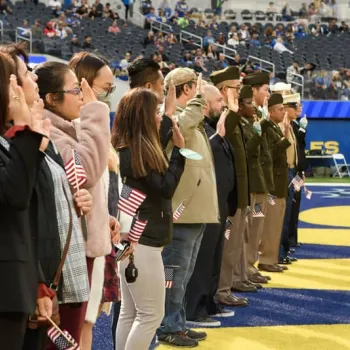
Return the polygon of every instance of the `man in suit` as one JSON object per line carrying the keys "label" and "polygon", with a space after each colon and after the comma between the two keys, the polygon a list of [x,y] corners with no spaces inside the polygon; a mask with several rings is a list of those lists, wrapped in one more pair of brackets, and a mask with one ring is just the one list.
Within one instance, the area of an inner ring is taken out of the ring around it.
{"label": "man in suit", "polygon": [[[288,167],[286,150],[290,145],[289,139],[290,129],[290,124],[284,109],[282,96],[279,94],[273,94],[269,100],[268,104],[270,120],[264,120],[262,124],[267,124],[266,138],[272,155],[273,163],[273,170],[275,189],[271,194],[275,196],[275,205],[268,205],[267,212],[260,244],[260,252],[258,268],[263,271],[276,272],[283,272],[283,268],[277,265],[278,261],[279,250],[282,228],[286,205],[286,198],[288,194]],[[279,125],[283,120],[284,134]]]}
{"label": "man in suit", "polygon": [[225,103],[230,110],[226,118],[225,124],[226,136],[234,149],[238,194],[238,208],[234,217],[232,217],[232,224],[229,239],[225,239],[219,286],[217,293],[217,298],[220,304],[231,306],[246,306],[249,304],[243,299],[238,299],[231,294],[231,289],[240,292],[256,292],[257,288],[248,280],[246,264],[246,259],[244,238],[244,234],[246,227],[246,221],[247,207],[249,204],[249,193],[248,176],[246,152],[244,144],[242,128],[240,124],[241,117],[238,113],[238,102],[240,87],[240,73],[238,67],[227,67],[229,68],[212,73],[210,77],[213,83],[220,91]]}
{"label": "man in suit", "polygon": [[204,232],[194,271],[187,287],[187,291],[186,310],[187,320],[196,325],[204,327],[221,326],[221,322],[208,316],[233,316],[234,312],[223,308],[218,305],[215,299],[215,295],[218,287],[220,274],[226,221],[227,216],[233,216],[237,208],[237,188],[235,185],[235,172],[233,151],[231,146],[225,135],[225,130],[223,120],[225,117],[225,112],[220,116],[225,105],[219,90],[215,87],[207,84],[204,88],[204,96],[206,100],[206,105],[203,109],[204,118],[204,127],[210,143],[214,160],[220,217],[220,222],[217,224],[207,224],[206,228]]}
{"label": "man in suit", "polygon": [[[286,202],[286,209],[283,226],[279,259],[279,264],[290,264],[297,259],[288,255],[290,250],[289,237],[289,231],[292,220],[292,212],[293,202],[295,194],[294,186],[290,185],[288,189],[288,196]],[[293,128],[291,128],[288,137],[290,145],[287,149],[288,175],[289,176],[289,185],[297,173],[297,167],[299,163],[297,147],[297,139]],[[300,94],[292,94],[283,96],[283,101],[289,122],[294,123],[297,118],[297,108],[300,103]]]}
{"label": "man in suit", "polygon": [[[307,167],[307,163],[305,151],[306,145],[306,133],[308,122],[305,116],[299,119],[299,123],[295,120],[291,123],[295,136],[296,136],[298,161],[297,168],[297,174],[303,179],[305,175],[305,171]],[[291,247],[298,247],[301,243],[298,242],[298,229],[299,215],[301,199],[301,191],[295,193],[292,209],[291,220],[289,230],[289,242]],[[302,107],[301,103],[295,105],[296,115],[300,116],[302,111]]]}
{"label": "man in suit", "polygon": [[[249,75],[243,80],[243,84],[251,86],[253,95],[253,104],[257,120],[261,122],[267,117],[267,102],[270,97],[269,88],[269,83],[270,79],[268,73],[260,72],[262,73],[254,73]],[[262,133],[260,147],[260,160],[265,182],[267,193],[271,194],[274,190],[273,163],[270,149],[267,142],[266,133]],[[259,200],[262,211],[265,217],[256,218],[252,218],[252,223],[253,237],[260,236],[260,240],[265,231],[264,229],[265,221],[267,214],[267,208],[270,204],[267,203],[267,197],[260,196]],[[255,253],[251,251],[248,257],[249,271],[248,271],[250,275],[258,276],[258,280],[262,276],[258,269],[257,270],[253,264],[253,260],[258,258],[252,255]],[[265,279],[269,280],[270,276],[264,276]],[[267,271],[271,273],[276,271]],[[270,269],[275,270],[272,266]]]}
{"label": "man in suit", "polygon": [[[262,128],[260,123],[255,120],[255,113],[252,99],[253,93],[251,86],[247,85],[242,88],[240,93],[239,106],[239,114],[242,115],[241,123],[243,130],[245,145],[247,151],[248,163],[249,177],[250,197],[251,207],[254,208],[258,204],[265,216],[266,214],[267,198],[268,192],[262,167],[260,155],[260,147],[268,124],[263,123],[264,128]],[[268,283],[268,279],[260,275],[254,265],[257,261],[258,257],[258,249],[264,222],[264,217],[250,217],[249,224],[249,236],[246,244],[247,260],[248,276],[250,281],[256,283]]]}

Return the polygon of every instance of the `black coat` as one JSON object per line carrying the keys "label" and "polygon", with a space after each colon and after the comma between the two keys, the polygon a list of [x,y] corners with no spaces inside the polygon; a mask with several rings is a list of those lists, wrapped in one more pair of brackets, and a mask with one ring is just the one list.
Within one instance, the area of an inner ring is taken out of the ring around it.
{"label": "black coat", "polygon": [[305,150],[306,146],[306,131],[301,130],[297,122],[293,121],[294,122],[291,122],[296,140],[296,145],[298,160],[297,170],[299,174],[306,170],[307,166],[307,162]]}
{"label": "black coat", "polygon": [[[224,138],[218,135],[210,140],[210,143],[214,160],[218,198],[218,201],[221,220],[225,220],[227,216],[234,216],[236,212],[238,204],[238,200],[237,185],[234,156],[232,147],[229,141],[224,136]],[[216,121],[206,118],[204,126],[208,139],[215,134],[216,125]]]}
{"label": "black coat", "polygon": [[0,312],[18,312],[30,314],[34,311],[36,303],[38,284],[43,278],[36,255],[35,246],[37,217],[35,199],[32,198],[36,175],[36,169],[44,156],[38,151],[43,136],[26,130],[22,132],[18,132],[13,140],[9,151],[0,145],[0,267],[1,284],[0,291]]}
{"label": "black coat", "polygon": [[153,171],[149,171],[147,176],[142,178],[134,178],[131,162],[131,154],[130,149],[124,148],[119,150],[120,160],[120,174],[123,183],[146,194],[146,198],[139,208],[138,212],[140,220],[145,221],[147,219],[148,223],[139,241],[140,244],[156,247],[162,247],[170,243],[173,234],[172,201],[171,201],[179,182],[185,166],[185,160],[179,152],[178,148],[174,147],[169,163],[169,167],[164,175],[157,173]]}

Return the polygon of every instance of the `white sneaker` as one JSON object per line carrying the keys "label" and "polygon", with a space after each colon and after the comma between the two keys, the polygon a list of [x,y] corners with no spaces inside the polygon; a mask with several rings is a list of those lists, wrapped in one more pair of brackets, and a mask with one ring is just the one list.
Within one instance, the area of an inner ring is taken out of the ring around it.
{"label": "white sneaker", "polygon": [[219,327],[221,326],[221,322],[217,320],[215,320],[209,317],[202,317],[204,318],[200,318],[194,321],[187,321],[186,323],[188,324],[197,326],[202,327]]}
{"label": "white sneaker", "polygon": [[212,315],[209,316],[214,317],[231,317],[235,316],[235,312],[232,310],[227,309],[225,308],[221,308],[216,314]]}

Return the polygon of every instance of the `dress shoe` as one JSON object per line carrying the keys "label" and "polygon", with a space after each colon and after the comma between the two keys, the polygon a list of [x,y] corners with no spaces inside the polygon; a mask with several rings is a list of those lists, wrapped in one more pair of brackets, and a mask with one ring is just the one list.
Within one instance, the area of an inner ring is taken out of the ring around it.
{"label": "dress shoe", "polygon": [[295,262],[299,260],[295,257],[291,256],[288,255],[287,257],[291,262]]}
{"label": "dress shoe", "polygon": [[248,301],[243,298],[238,298],[231,295],[230,295],[225,298],[220,300],[221,299],[218,299],[218,303],[225,306],[238,307],[247,307],[248,305]]}
{"label": "dress shoe", "polygon": [[283,269],[280,267],[276,265],[264,264],[258,264],[258,268],[262,271],[271,272],[279,272],[277,273],[283,272]]}
{"label": "dress shoe", "polygon": [[284,265],[280,265],[276,264],[273,266],[275,266],[283,270],[283,271],[288,270],[288,267]]}
{"label": "dress shoe", "polygon": [[291,248],[288,253],[289,254],[294,254],[295,253],[295,249],[293,248]]}
{"label": "dress shoe", "polygon": [[232,291],[241,292],[250,292],[255,293],[257,292],[257,288],[254,286],[245,284],[244,282],[238,282],[234,283],[231,289]]}
{"label": "dress shoe", "polygon": [[269,281],[260,275],[256,274],[249,276],[249,281],[253,283],[267,284],[268,282]]}
{"label": "dress shoe", "polygon": [[292,264],[291,259],[290,261],[289,257],[280,257],[278,263],[280,265],[288,265]]}
{"label": "dress shoe", "polygon": [[263,286],[259,283],[254,283],[249,280],[248,281],[244,281],[244,284],[249,286],[253,286],[257,288],[258,290],[263,288]]}
{"label": "dress shoe", "polygon": [[236,300],[240,300],[239,301],[243,300],[247,302],[248,302],[248,298],[244,297],[240,297],[236,296],[233,294],[230,295]]}

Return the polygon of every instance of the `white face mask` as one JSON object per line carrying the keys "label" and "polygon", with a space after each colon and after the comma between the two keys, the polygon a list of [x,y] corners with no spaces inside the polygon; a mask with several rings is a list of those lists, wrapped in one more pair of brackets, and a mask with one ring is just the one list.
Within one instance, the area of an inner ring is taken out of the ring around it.
{"label": "white face mask", "polygon": [[102,93],[97,94],[97,97],[98,101],[105,103],[109,108],[110,110],[111,108],[111,94],[106,92],[102,92]]}

